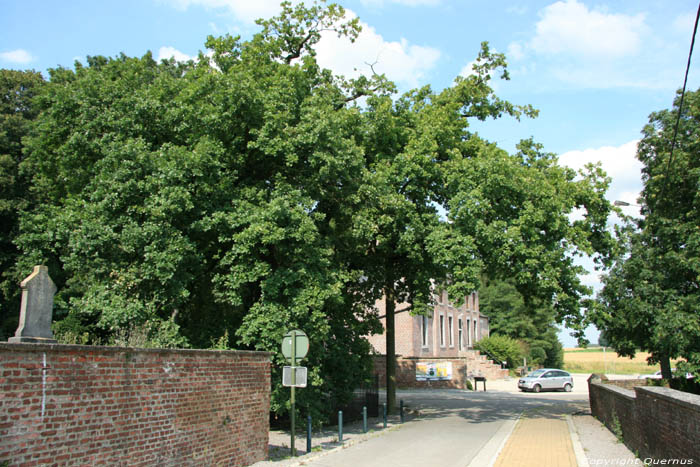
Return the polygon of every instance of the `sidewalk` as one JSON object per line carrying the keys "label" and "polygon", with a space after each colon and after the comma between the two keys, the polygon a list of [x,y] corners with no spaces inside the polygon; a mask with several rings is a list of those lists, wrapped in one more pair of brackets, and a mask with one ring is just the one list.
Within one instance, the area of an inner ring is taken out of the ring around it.
{"label": "sidewalk", "polygon": [[[454,390],[404,391],[403,396],[411,400],[405,424],[400,424],[397,416],[390,418],[387,429],[383,429],[380,419],[369,419],[368,433],[362,432],[362,421],[344,425],[343,443],[338,442],[337,427],[329,427],[314,433],[311,453],[306,453],[306,436],[300,432],[296,439],[298,458],[289,457],[289,433],[270,432],[270,460],[256,463],[255,467],[284,467],[300,465],[329,466],[362,465],[402,466],[427,465],[439,459],[442,466],[468,467],[573,466],[602,465],[641,465],[632,453],[606,428],[588,413],[587,385],[582,382],[586,375],[577,375],[573,393],[520,393],[517,389],[517,380],[489,382],[487,393]],[[442,453],[427,460],[422,458],[424,449],[414,452],[414,444],[421,443],[435,447],[438,440],[442,442],[448,441],[444,451],[434,449],[426,451]],[[392,453],[389,461],[383,457],[387,452]]]}
{"label": "sidewalk", "polygon": [[579,465],[586,465],[585,457],[577,439],[579,457],[578,461],[575,451],[569,424],[565,415],[554,413],[543,406],[542,410],[531,411],[522,415],[511,435],[495,461],[494,467],[520,466],[525,467],[575,467]]}

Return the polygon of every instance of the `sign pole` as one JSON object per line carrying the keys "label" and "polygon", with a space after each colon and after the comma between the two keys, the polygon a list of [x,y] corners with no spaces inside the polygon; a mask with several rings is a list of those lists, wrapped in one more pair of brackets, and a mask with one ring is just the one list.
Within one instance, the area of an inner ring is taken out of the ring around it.
{"label": "sign pole", "polygon": [[294,457],[296,456],[295,440],[295,396],[296,374],[296,331],[292,331],[292,353],[291,392],[291,456]]}

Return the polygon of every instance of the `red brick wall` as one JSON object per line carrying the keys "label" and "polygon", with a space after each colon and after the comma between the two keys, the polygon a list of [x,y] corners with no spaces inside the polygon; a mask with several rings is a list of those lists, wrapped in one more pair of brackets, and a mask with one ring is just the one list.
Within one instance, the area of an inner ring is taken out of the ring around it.
{"label": "red brick wall", "polygon": [[663,387],[646,386],[636,386],[631,390],[597,379],[595,375],[589,378],[589,395],[592,414],[600,420],[614,432],[618,423],[625,444],[642,459],[670,460],[675,459],[683,461],[685,465],[700,463],[700,396]]}
{"label": "red brick wall", "polygon": [[248,465],[267,458],[270,393],[270,354],[260,352],[142,349],[34,344],[0,344],[0,463],[8,461],[10,466],[59,465]]}
{"label": "red brick wall", "polygon": [[[488,361],[481,358],[476,351],[472,351],[474,358],[442,358],[438,357],[428,358],[397,358],[397,367],[396,376],[398,388],[450,388],[465,389],[467,377],[473,374],[484,376],[488,379],[504,379],[508,374],[508,370],[502,370],[497,366]],[[452,362],[452,380],[422,381],[416,381],[416,365],[420,362]],[[374,363],[374,373],[379,375],[379,384],[386,387],[386,355],[375,356]]]}

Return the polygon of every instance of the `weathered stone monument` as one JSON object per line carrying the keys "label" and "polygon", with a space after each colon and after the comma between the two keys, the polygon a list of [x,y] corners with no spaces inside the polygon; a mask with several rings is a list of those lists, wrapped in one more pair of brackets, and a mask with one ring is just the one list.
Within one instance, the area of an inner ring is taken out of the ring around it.
{"label": "weathered stone monument", "polygon": [[19,325],[14,336],[7,340],[11,343],[21,343],[25,342],[36,343],[56,343],[51,329],[53,301],[57,288],[49,276],[47,266],[35,266],[33,272],[21,282],[22,293]]}

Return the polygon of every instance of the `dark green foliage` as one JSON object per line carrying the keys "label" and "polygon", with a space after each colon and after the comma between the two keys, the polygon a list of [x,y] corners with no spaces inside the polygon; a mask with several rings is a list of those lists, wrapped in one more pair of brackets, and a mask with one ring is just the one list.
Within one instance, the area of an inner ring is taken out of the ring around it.
{"label": "dark green foliage", "polygon": [[25,157],[23,139],[29,132],[38,112],[33,98],[41,91],[44,81],[39,73],[31,71],[18,71],[1,69],[0,74],[0,341],[4,341],[14,333],[18,323],[19,299],[19,281],[25,276],[19,276],[14,266],[20,253],[12,241],[19,233],[19,214],[32,205],[29,191],[29,177],[27,173],[20,170],[20,165]]}
{"label": "dark green foliage", "polygon": [[506,336],[493,334],[489,337],[481,340],[474,344],[474,348],[481,351],[491,358],[494,358],[500,362],[507,362],[508,368],[515,368],[522,364],[522,359],[524,355],[524,349],[520,342],[515,339]]}
{"label": "dark green foliage", "polygon": [[480,310],[489,317],[490,332],[521,340],[529,350],[525,354],[529,364],[540,365],[547,367],[560,368],[563,364],[563,348],[557,337],[558,330],[555,319],[555,312],[551,305],[536,299],[532,299],[526,302],[511,281],[505,280],[489,280],[483,277],[479,295]]}
{"label": "dark green foliage", "polygon": [[[54,308],[55,333],[63,342],[256,349],[273,352],[272,411],[286,412],[289,390],[281,387],[280,339],[290,329],[299,328],[309,335],[309,386],[298,394],[298,405],[317,417],[346,402],[356,386],[370,375],[371,356],[366,336],[380,329],[373,303],[383,295],[412,304],[414,313],[431,309],[431,280],[442,281],[456,301],[478,288],[482,269],[494,277],[514,277],[514,285],[529,303],[551,303],[555,320],[580,323],[579,302],[584,291],[570,257],[577,252],[608,253],[604,227],[609,207],[603,196],[607,181],[595,168],[579,178],[531,141],[523,142],[519,153],[511,156],[468,131],[469,120],[537,114],[530,106],[518,107],[495,96],[489,82],[493,73],[507,78],[505,58],[482,45],[477,73],[436,94],[428,86],[395,98],[393,85],[383,75],[346,80],[318,67],[312,50],[324,28],[355,38],[360,27],[357,19],[342,23],[343,9],[334,5],[294,6],[284,2],[281,16],[259,22],[262,30],[247,42],[231,36],[206,39],[213,56],[201,52],[196,63],[156,62],[149,53],[141,57],[88,57],[87,64],[55,69],[34,104],[39,112],[26,138],[21,170],[32,176],[30,194],[34,204],[19,217],[20,231],[13,239],[23,253],[16,263],[15,277],[26,277],[34,264],[46,264],[59,289]],[[577,207],[586,210],[585,220],[569,222],[569,214]],[[440,216],[439,205],[446,207],[449,222]]]}

